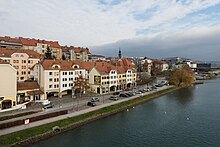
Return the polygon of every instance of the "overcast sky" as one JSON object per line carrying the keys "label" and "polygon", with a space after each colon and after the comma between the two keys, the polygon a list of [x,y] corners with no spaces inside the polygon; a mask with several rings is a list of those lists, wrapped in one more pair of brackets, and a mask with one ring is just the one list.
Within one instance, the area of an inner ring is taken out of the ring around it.
{"label": "overcast sky", "polygon": [[91,49],[92,53],[110,56],[117,55],[119,46],[121,48],[123,56],[143,56],[159,58],[164,57],[179,56],[201,60],[220,60],[220,0],[0,0],[0,35],[16,37],[20,36],[50,40],[58,40],[61,45],[68,45],[88,47]]}

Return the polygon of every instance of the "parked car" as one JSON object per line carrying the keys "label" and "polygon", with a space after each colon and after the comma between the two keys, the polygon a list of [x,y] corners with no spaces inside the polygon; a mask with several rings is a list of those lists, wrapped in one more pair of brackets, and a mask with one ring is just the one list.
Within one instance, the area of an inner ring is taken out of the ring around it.
{"label": "parked car", "polygon": [[161,84],[155,84],[156,87],[163,87],[164,85],[160,83]]}
{"label": "parked car", "polygon": [[99,98],[97,97],[93,97],[91,100],[91,102],[98,102],[99,100]]}
{"label": "parked car", "polygon": [[146,92],[145,91],[141,89],[142,90],[138,90],[142,93]]}
{"label": "parked car", "polygon": [[54,105],[51,103],[47,104],[42,107],[45,109],[53,108]]}
{"label": "parked car", "polygon": [[87,104],[87,106],[91,106],[92,107],[96,106],[96,103],[91,101],[90,100]]}
{"label": "parked car", "polygon": [[119,92],[114,92],[113,95],[119,95],[121,93]]}
{"label": "parked car", "polygon": [[125,93],[131,96],[134,96],[136,94],[132,92],[127,92],[129,93]]}
{"label": "parked car", "polygon": [[143,92],[139,91],[136,91],[136,94],[141,94]]}
{"label": "parked car", "polygon": [[143,90],[147,92],[151,91],[150,90],[150,88],[144,88]]}
{"label": "parked car", "polygon": [[153,91],[154,90],[158,88],[154,85],[151,87]]}
{"label": "parked car", "polygon": [[121,97],[131,97],[125,93],[122,93],[118,96]]}
{"label": "parked car", "polygon": [[109,100],[117,101],[118,100],[118,96],[114,95],[112,96],[110,96]]}

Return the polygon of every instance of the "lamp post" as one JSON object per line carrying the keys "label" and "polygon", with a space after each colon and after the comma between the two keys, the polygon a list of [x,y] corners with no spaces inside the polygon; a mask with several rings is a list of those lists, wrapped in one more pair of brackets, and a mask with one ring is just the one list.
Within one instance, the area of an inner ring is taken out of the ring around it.
{"label": "lamp post", "polygon": [[104,103],[104,97],[102,92],[103,92],[102,88],[103,88],[100,84],[99,89],[100,87],[100,94],[103,100],[103,105]]}

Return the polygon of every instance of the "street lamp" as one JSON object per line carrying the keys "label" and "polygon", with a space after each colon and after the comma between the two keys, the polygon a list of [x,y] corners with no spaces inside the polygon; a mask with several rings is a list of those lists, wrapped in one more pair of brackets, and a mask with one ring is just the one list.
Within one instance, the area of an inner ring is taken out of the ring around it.
{"label": "street lamp", "polygon": [[104,97],[102,92],[103,92],[102,88],[103,88],[100,84],[99,89],[100,87],[100,94],[103,99],[103,105],[104,103]]}

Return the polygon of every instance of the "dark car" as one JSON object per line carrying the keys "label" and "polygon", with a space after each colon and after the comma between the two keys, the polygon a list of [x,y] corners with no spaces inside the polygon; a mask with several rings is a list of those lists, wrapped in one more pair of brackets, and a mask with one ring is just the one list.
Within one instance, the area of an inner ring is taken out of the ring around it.
{"label": "dark car", "polygon": [[157,84],[154,86],[159,87],[163,87],[164,85],[160,83],[161,84]]}
{"label": "dark car", "polygon": [[135,92],[128,92],[130,95],[135,96]]}
{"label": "dark car", "polygon": [[130,97],[135,95],[134,94],[130,92],[124,94],[126,94]]}
{"label": "dark car", "polygon": [[150,87],[154,90],[158,88],[155,86]]}
{"label": "dark car", "polygon": [[125,93],[123,93],[118,96],[120,97],[131,97]]}
{"label": "dark car", "polygon": [[53,104],[49,103],[49,104],[43,106],[44,110],[45,109],[53,108]]}
{"label": "dark car", "polygon": [[121,93],[119,92],[114,92],[113,95],[119,95]]}
{"label": "dark car", "polygon": [[87,104],[87,106],[91,106],[92,107],[96,106],[96,103],[94,102],[89,101]]}

